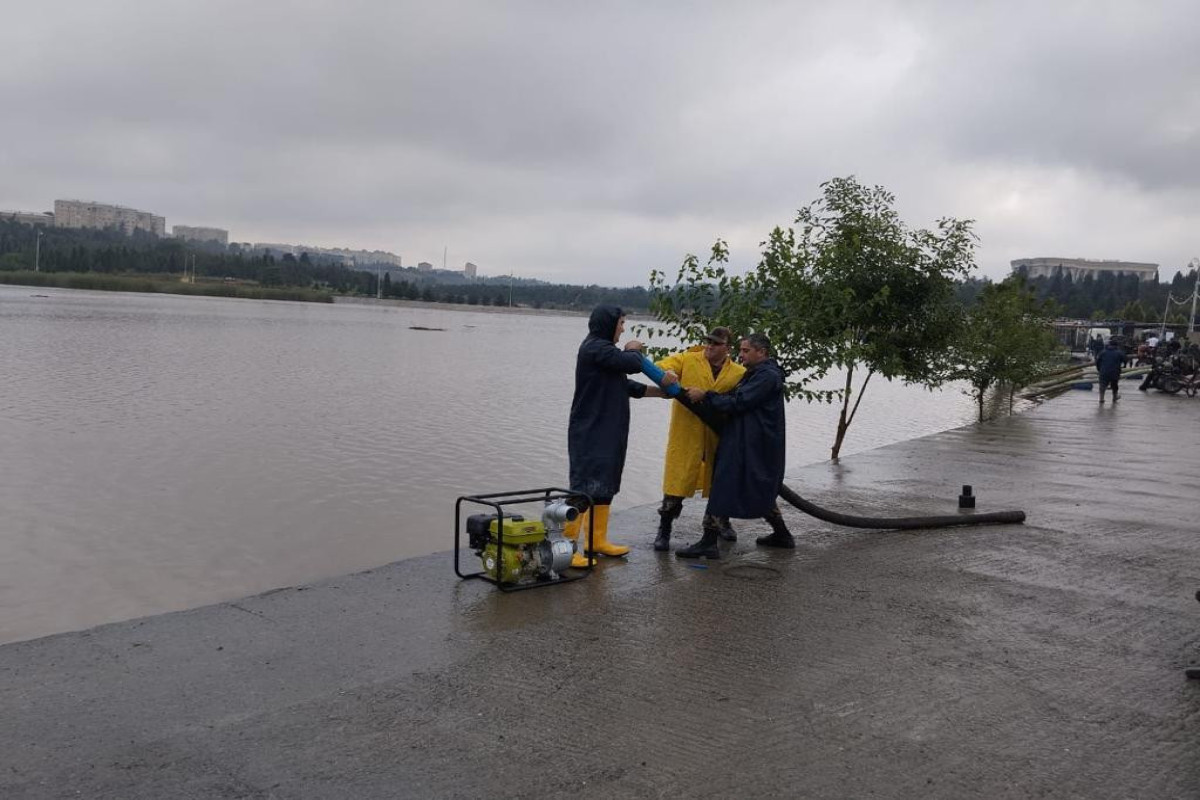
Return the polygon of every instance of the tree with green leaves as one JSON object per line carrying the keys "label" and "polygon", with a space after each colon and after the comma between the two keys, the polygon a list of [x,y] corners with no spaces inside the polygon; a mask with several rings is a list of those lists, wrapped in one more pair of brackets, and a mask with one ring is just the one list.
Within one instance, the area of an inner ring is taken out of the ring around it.
{"label": "tree with green leaves", "polygon": [[1143,321],[1152,319],[1153,315],[1140,300],[1133,300],[1128,303],[1117,312],[1117,317],[1124,320]]}
{"label": "tree with green leaves", "polygon": [[979,422],[985,419],[985,398],[990,390],[1006,387],[1010,394],[1010,409],[1012,393],[1051,371],[1061,350],[1052,330],[1057,305],[1051,300],[1039,300],[1023,276],[1015,275],[999,283],[989,284],[984,287],[976,304],[965,310],[963,324],[953,343],[952,354],[957,364],[953,376],[970,384],[970,393],[977,403]]}
{"label": "tree with green leaves", "polygon": [[[728,249],[718,240],[706,265],[693,256],[686,257],[672,286],[658,270],[651,272],[652,310],[665,327],[649,332],[676,336],[685,341],[696,341],[709,328],[720,323],[740,332],[763,331],[770,335],[780,364],[788,376],[787,396],[842,404],[830,458],[837,459],[868,384],[875,375],[933,387],[946,380],[952,366],[948,354],[959,313],[955,298],[956,280],[964,280],[972,268],[975,242],[971,221],[944,217],[933,230],[907,228],[894,209],[895,197],[881,186],[868,187],[849,176],[822,183],[823,196],[798,211],[793,228],[775,228],[764,243],[758,267],[742,277],[727,273]],[[815,389],[810,385],[839,369],[844,379],[839,389]]]}

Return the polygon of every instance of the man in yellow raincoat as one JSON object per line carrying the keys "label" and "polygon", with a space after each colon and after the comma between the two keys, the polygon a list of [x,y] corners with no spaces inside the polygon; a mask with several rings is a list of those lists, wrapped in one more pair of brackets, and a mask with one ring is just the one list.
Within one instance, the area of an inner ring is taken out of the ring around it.
{"label": "man in yellow raincoat", "polygon": [[[672,525],[681,513],[684,499],[700,492],[704,498],[709,495],[718,436],[691,411],[680,403],[673,403],[665,460],[663,484],[664,497],[659,511],[660,525],[653,547],[657,551],[669,551]],[[722,394],[734,391],[746,369],[729,358],[733,336],[727,327],[716,327],[705,338],[705,343],[655,362],[670,375],[669,382],[677,382],[684,388],[697,388]],[[721,538],[732,541],[737,539],[727,517],[713,521],[721,531]]]}

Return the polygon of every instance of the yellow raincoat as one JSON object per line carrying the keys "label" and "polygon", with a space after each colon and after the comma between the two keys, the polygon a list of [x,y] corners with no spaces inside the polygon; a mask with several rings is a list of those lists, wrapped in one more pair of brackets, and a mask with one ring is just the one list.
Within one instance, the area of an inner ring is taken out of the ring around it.
{"label": "yellow raincoat", "polygon": [[[698,491],[707,498],[711,485],[714,456],[719,437],[695,415],[680,403],[673,401],[664,468],[663,489],[664,494],[690,498]],[[696,388],[727,394],[736,387],[745,372],[744,367],[728,358],[715,379],[710,365],[705,357],[703,346],[694,346],[686,351],[674,354],[656,362],[661,369],[674,371],[679,377],[681,385],[686,388]]]}

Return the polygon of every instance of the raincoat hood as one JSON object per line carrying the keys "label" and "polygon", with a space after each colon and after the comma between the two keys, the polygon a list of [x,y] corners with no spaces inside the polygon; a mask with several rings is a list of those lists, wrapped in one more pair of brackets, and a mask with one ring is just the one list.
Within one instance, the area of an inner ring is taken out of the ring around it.
{"label": "raincoat hood", "polygon": [[612,342],[616,332],[618,321],[625,314],[620,307],[608,305],[599,305],[592,311],[589,320],[589,331],[590,335]]}

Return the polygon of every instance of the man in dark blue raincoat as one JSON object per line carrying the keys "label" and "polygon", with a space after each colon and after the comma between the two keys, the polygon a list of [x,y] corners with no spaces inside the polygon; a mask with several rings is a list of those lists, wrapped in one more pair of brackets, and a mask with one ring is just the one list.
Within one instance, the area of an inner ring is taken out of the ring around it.
{"label": "man in dark blue raincoat", "polygon": [[733,392],[724,395],[693,389],[688,390],[689,399],[695,403],[706,403],[711,409],[728,415],[716,452],[712,487],[703,523],[703,536],[696,544],[675,551],[677,556],[687,558],[719,558],[718,540],[720,530],[719,517],[765,518],[773,532],[756,540],[759,545],[768,547],[795,548],[794,538],[787,528],[776,502],[785,471],[786,428],[783,372],[771,354],[768,336],[758,333],[741,339],[739,358],[748,371]]}
{"label": "man in dark blue raincoat", "polygon": [[[592,311],[589,321],[589,332],[578,350],[575,377],[575,389],[571,408],[568,435],[570,471],[570,489],[590,495],[594,504],[594,528],[591,532],[593,552],[615,557],[627,554],[629,547],[609,543],[607,533],[610,505],[620,488],[627,447],[630,416],[629,398],[663,395],[660,388],[629,380],[627,376],[642,371],[642,343],[632,339],[623,350],[615,346],[624,329],[625,314],[619,307],[602,305]],[[582,513],[578,520],[564,531],[567,538],[576,539],[590,515]],[[589,565],[580,546],[571,566],[582,567]]]}
{"label": "man in dark blue raincoat", "polygon": [[1099,380],[1100,392],[1099,404],[1103,404],[1106,389],[1111,389],[1113,402],[1116,403],[1118,399],[1118,391],[1124,357],[1115,340],[1110,338],[1103,351],[1098,354],[1095,360]]}

